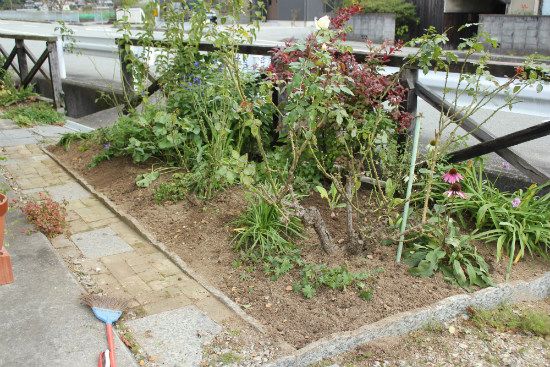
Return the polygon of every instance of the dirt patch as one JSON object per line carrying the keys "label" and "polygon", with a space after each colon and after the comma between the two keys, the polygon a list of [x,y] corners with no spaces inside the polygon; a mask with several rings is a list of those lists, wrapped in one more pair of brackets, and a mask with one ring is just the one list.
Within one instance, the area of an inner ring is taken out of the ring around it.
{"label": "dirt patch", "polygon": [[[308,300],[287,288],[297,279],[297,273],[290,273],[273,282],[260,269],[244,266],[236,267],[239,258],[232,249],[230,241],[232,234],[231,222],[247,207],[244,192],[238,188],[229,189],[208,202],[189,200],[163,205],[156,204],[149,189],[138,189],[135,184],[135,176],[149,169],[149,165],[135,165],[126,158],[117,158],[93,168],[86,167],[99,148],[84,149],[73,143],[68,152],[56,146],[50,149],[59,159],[86,178],[88,182],[122,208],[140,221],[161,241],[204,277],[238,303],[251,315],[267,326],[272,337],[282,339],[297,348],[335,332],[350,330],[400,312],[426,306],[451,295],[462,293],[462,289],[445,282],[441,276],[428,279],[409,276],[406,266],[394,263],[395,247],[373,242],[361,256],[350,257],[342,253],[330,257],[322,252],[313,232],[308,232],[308,237],[301,245],[303,256],[306,260],[334,266],[343,264],[351,271],[373,272],[373,276],[366,281],[375,293],[371,301],[361,300],[353,289],[347,289],[342,292],[321,289],[313,299]],[[514,267],[511,280],[531,278],[548,270],[548,263],[541,259],[528,257]],[[327,207],[322,206],[323,215],[339,247],[345,245],[345,212],[338,209],[332,217]],[[505,262],[495,263],[491,246],[480,245],[480,250],[490,265],[495,282],[504,281]],[[371,225],[373,233],[377,231],[379,219],[373,218]],[[322,204],[316,197],[309,200]]]}

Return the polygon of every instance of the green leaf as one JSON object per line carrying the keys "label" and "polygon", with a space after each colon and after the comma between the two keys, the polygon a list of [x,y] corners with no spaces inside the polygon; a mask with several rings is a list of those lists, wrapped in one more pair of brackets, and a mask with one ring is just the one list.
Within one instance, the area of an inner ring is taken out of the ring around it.
{"label": "green leaf", "polygon": [[159,171],[154,171],[152,172],[138,175],[136,179],[136,186],[144,188],[150,186],[150,184],[156,180],[160,175]]}

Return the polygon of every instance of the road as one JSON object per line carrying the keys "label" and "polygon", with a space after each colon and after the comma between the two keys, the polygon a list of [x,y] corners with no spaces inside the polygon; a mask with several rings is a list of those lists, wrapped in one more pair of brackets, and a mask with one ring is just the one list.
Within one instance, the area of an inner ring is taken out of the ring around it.
{"label": "road", "polygon": [[[117,36],[116,30],[109,25],[70,26],[75,33],[76,45],[81,54],[65,54],[67,78],[107,86],[116,90],[120,89],[120,70],[114,40]],[[550,85],[541,94],[537,94],[532,87],[520,96],[524,101],[515,105],[512,111],[498,111],[484,126],[495,136],[499,136],[532,126],[550,119]],[[516,152],[536,167],[550,176],[550,135],[512,148]],[[268,24],[259,31],[256,43],[264,45],[280,45],[282,40],[290,37],[303,38],[313,30],[312,26],[306,27],[300,26],[292,27],[283,22]],[[17,32],[47,35],[55,34],[55,24],[11,21],[0,20],[0,32]],[[439,112],[420,99],[419,108],[423,128],[421,141],[424,146],[432,139],[434,130],[439,119]],[[420,81],[436,90],[442,91],[442,75],[431,73],[420,77]],[[474,116],[480,122],[491,114],[495,106],[491,105]],[[488,162],[491,167],[498,170],[502,163],[500,158],[492,153]],[[38,42],[29,42],[30,49],[37,55],[42,51],[43,45]],[[0,39],[0,43],[7,49],[13,46],[13,40]],[[359,43],[351,43],[357,49],[367,49]],[[162,32],[156,32],[155,37],[162,37]],[[475,139],[469,139],[469,144],[475,144]],[[465,99],[462,103],[469,102]]]}

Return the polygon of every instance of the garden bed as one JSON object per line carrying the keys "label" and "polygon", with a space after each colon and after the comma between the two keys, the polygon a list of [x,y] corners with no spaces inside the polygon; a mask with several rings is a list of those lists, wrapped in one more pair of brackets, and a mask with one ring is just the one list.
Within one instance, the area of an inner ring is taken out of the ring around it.
{"label": "garden bed", "polygon": [[[313,299],[307,299],[289,288],[297,278],[294,271],[272,282],[260,268],[254,269],[246,264],[239,264],[239,255],[234,252],[231,245],[232,229],[231,223],[246,207],[244,192],[237,187],[219,193],[213,200],[205,202],[191,198],[174,204],[156,205],[150,189],[139,189],[135,184],[135,176],[150,169],[149,165],[134,165],[130,159],[116,158],[90,169],[86,166],[101,148],[75,143],[67,151],[57,146],[50,150],[66,165],[84,177],[91,185],[144,224],[155,236],[199,273],[245,309],[245,311],[265,325],[274,338],[281,339],[298,348],[332,333],[354,329],[400,312],[426,306],[451,295],[463,293],[463,289],[446,282],[440,274],[432,278],[420,278],[409,275],[405,265],[398,265],[393,261],[396,249],[376,241],[367,245],[367,252],[351,257],[340,252],[329,256],[323,252],[313,231],[309,229],[300,245],[305,260],[335,266],[344,265],[351,271],[372,272],[372,276],[366,281],[373,291],[373,298],[369,301],[362,300],[352,288],[339,292],[321,288]],[[329,208],[315,193],[307,200],[312,201],[320,208],[337,243],[343,247],[347,239],[344,208],[335,210],[335,216],[331,216]],[[548,268],[548,262],[540,258],[527,257],[512,268],[511,280],[529,279],[545,272]],[[478,244],[479,251],[490,265],[492,278],[495,283],[504,281],[506,261],[495,263],[493,246]],[[372,216],[368,228],[383,228],[376,217]],[[384,237],[377,234],[374,238]]]}

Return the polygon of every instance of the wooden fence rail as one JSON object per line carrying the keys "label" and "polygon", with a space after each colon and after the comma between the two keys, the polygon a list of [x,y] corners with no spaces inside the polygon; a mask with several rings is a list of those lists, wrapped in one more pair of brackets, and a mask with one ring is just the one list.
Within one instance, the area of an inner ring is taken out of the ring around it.
{"label": "wooden fence rail", "polygon": [[[9,54],[0,44],[0,52],[5,59],[2,68],[7,71],[10,67],[15,71],[19,78],[21,86],[25,87],[29,85],[39,71],[51,85],[53,96],[54,105],[57,110],[63,110],[65,105],[60,72],[60,66],[57,49],[57,37],[53,36],[47,36],[16,34],[0,33],[0,38],[15,39],[15,45]],[[31,52],[24,41],[41,41],[45,42],[45,49],[38,58]],[[42,67],[48,59],[49,69],[47,73]],[[32,68],[29,70],[27,57],[33,64]]]}
{"label": "wooden fence rail", "polygon": [[[550,126],[548,122],[497,139],[470,117],[465,117],[447,101],[418,81],[418,69],[412,65],[408,66],[402,81],[409,89],[409,93],[406,103],[407,110],[415,115],[417,110],[417,97],[421,98],[438,110],[455,116],[455,123],[459,123],[461,127],[482,143],[478,145],[449,154],[449,158],[452,162],[456,162],[494,152],[501,156],[517,169],[535,182],[543,183],[549,180],[548,176],[509,149],[510,146],[533,140],[550,134]],[[119,48],[119,56],[122,70],[123,84],[127,96],[129,96],[125,111],[140,104],[144,96],[135,96],[133,92],[133,79],[127,54],[130,50],[130,47],[139,45],[139,39],[126,40],[120,38],[116,40]],[[492,61],[487,64],[487,69],[494,77],[510,77],[515,75],[517,64],[506,62],[498,62]],[[274,46],[243,44],[237,46],[237,52],[246,55],[270,56]],[[457,72],[470,73],[475,72],[478,66],[475,61],[459,60],[451,65],[450,72]],[[401,67],[407,63],[407,55],[391,55],[386,66]],[[161,88],[160,80],[154,80],[147,89],[146,94],[151,95]],[[353,53],[358,61],[363,61],[372,54],[366,51],[357,51]],[[215,51],[215,46],[209,43],[199,43],[198,51]],[[153,40],[153,47],[165,48],[169,46],[164,40]]]}

